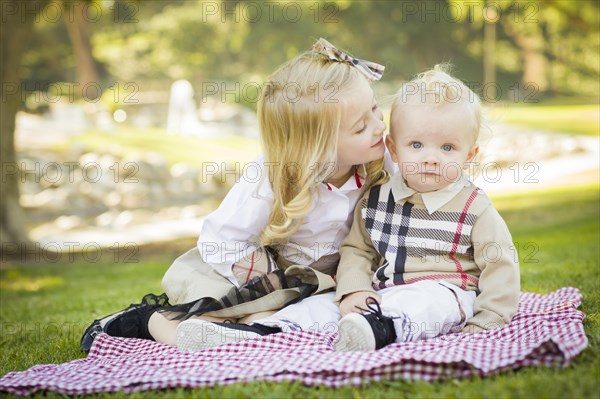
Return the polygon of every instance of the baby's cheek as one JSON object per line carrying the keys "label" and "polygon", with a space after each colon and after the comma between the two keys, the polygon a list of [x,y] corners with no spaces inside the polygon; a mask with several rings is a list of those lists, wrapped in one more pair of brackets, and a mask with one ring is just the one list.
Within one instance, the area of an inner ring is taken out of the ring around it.
{"label": "baby's cheek", "polygon": [[456,181],[461,174],[461,166],[455,163],[448,163],[444,168],[443,172],[444,178],[448,181]]}

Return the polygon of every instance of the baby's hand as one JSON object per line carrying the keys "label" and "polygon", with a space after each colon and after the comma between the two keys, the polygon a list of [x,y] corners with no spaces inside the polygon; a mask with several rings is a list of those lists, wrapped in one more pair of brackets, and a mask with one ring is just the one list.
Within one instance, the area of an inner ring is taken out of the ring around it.
{"label": "baby's hand", "polygon": [[481,332],[486,331],[486,330],[476,325],[466,325],[462,330],[463,333],[466,333],[473,334]]}
{"label": "baby's hand", "polygon": [[342,317],[352,312],[356,313],[360,313],[364,312],[359,308],[365,309],[367,308],[365,300],[370,297],[374,299],[377,303],[381,303],[381,297],[377,294],[370,291],[360,291],[347,295],[346,295],[339,305],[341,314]]}

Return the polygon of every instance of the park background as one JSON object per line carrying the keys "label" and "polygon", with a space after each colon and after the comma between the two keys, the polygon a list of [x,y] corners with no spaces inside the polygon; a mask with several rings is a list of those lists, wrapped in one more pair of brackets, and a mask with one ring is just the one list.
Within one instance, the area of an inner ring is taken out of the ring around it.
{"label": "park background", "polygon": [[[83,356],[77,350],[79,336],[89,321],[138,300],[147,291],[159,292],[161,276],[175,257],[194,245],[205,215],[216,208],[230,186],[260,152],[255,112],[258,94],[269,73],[322,36],[359,57],[386,65],[385,77],[372,85],[387,118],[392,96],[401,83],[440,62],[451,62],[454,74],[480,94],[486,104],[486,140],[477,184],[488,191],[511,229],[521,259],[523,290],[545,293],[569,284],[582,290],[590,348],[566,370],[531,369],[480,381],[456,381],[434,385],[391,382],[361,392],[383,396],[390,391],[429,397],[455,395],[460,391],[477,396],[588,396],[597,391],[600,368],[598,348],[599,131],[600,7],[597,1],[140,1],[129,0],[97,1],[2,1],[2,91],[0,137],[2,172],[0,295],[0,375],[39,363],[60,362]],[[333,395],[333,391],[318,392],[296,385],[274,388],[272,383],[252,387],[229,387],[220,394],[254,396],[283,389],[301,396]]]}

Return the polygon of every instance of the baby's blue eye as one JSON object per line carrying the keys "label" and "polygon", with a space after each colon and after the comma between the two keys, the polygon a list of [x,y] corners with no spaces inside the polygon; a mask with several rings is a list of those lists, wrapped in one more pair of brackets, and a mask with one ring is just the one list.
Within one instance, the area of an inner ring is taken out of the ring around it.
{"label": "baby's blue eye", "polygon": [[443,151],[450,151],[452,150],[452,146],[447,144],[445,145],[443,145],[442,148]]}
{"label": "baby's blue eye", "polygon": [[422,148],[422,143],[418,142],[413,142],[412,144],[411,142],[411,147],[415,149],[419,149]]}

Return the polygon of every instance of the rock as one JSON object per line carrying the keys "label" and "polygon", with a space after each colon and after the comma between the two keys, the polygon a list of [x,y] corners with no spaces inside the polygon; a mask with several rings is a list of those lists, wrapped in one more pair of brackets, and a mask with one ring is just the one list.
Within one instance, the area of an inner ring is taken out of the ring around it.
{"label": "rock", "polygon": [[75,229],[81,225],[81,218],[75,215],[67,216],[64,216],[64,215],[57,218],[54,223],[57,228],[64,231],[69,230]]}
{"label": "rock", "polygon": [[123,184],[119,185],[119,193],[121,194],[122,198],[121,206],[125,208],[134,209],[145,207],[151,205],[148,196],[148,185],[144,182],[141,182],[133,184]]}
{"label": "rock", "polygon": [[107,207],[112,208],[118,208],[122,201],[122,197],[120,193],[116,191],[113,191],[109,193],[104,197],[104,203]]}
{"label": "rock", "polygon": [[151,223],[155,218],[155,213],[151,211],[143,209],[139,209],[135,210],[132,210],[131,213],[132,219],[132,223],[138,224],[142,224]]}
{"label": "rock", "polygon": [[127,210],[118,214],[118,215],[112,222],[112,227],[116,229],[119,229],[131,224],[133,221],[133,215],[132,211]]}
{"label": "rock", "polygon": [[78,167],[83,169],[86,165],[91,164],[98,164],[99,166],[100,159],[100,155],[99,155],[95,153],[89,152],[80,156],[78,160],[79,165],[80,166]]}
{"label": "rock", "polygon": [[95,224],[100,227],[112,227],[114,223],[114,221],[119,214],[119,212],[113,209],[110,210],[99,215],[95,218]]}
{"label": "rock", "polygon": [[68,148],[66,155],[66,159],[75,160],[75,159],[79,159],[82,155],[86,153],[86,149],[85,144],[81,143],[75,143]]}
{"label": "rock", "polygon": [[200,217],[204,215],[204,208],[198,205],[190,205],[185,207],[181,208],[180,217],[183,219],[194,219]]}

